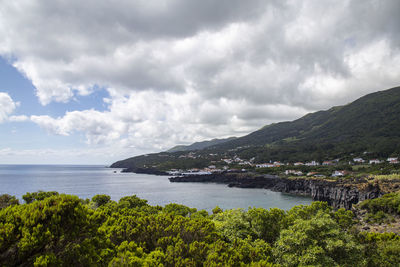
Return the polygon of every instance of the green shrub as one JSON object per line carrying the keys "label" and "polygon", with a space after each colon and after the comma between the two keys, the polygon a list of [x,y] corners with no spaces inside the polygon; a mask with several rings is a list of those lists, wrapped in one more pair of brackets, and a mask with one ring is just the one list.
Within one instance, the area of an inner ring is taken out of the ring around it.
{"label": "green shrub", "polygon": [[385,213],[396,214],[400,214],[400,192],[395,192],[397,193],[392,193],[386,194],[379,198],[366,200],[364,201],[360,204],[360,208],[365,209],[372,213],[376,213],[380,211],[384,212]]}
{"label": "green shrub", "polygon": [[22,197],[27,204],[31,203],[36,200],[43,200],[46,198],[56,195],[58,195],[58,192],[52,191],[41,191],[41,190],[37,192],[29,193],[29,192],[22,196]]}

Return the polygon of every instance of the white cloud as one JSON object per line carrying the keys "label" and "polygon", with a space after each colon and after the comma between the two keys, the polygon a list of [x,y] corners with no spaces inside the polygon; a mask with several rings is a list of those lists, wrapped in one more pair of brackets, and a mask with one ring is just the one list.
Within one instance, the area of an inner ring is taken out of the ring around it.
{"label": "white cloud", "polygon": [[25,115],[14,115],[9,117],[9,121],[16,122],[22,122],[30,120],[28,119],[30,118]]}
{"label": "white cloud", "polygon": [[0,123],[5,121],[8,119],[9,115],[13,113],[19,104],[18,102],[14,102],[10,96],[6,93],[2,92],[0,92]]}
{"label": "white cloud", "polygon": [[400,66],[400,53],[393,51],[387,40],[377,40],[364,46],[356,51],[348,51],[343,60],[348,69],[349,75],[345,76],[339,75],[333,75],[322,68],[318,65],[315,66],[313,75],[307,78],[300,86],[300,90],[307,92],[312,92],[312,94],[308,94],[308,101],[319,103],[323,106],[327,106],[334,101],[345,103],[347,99],[355,99],[359,97],[360,92],[368,92],[368,88],[376,88],[380,90],[387,89],[399,84],[399,70],[396,66]]}
{"label": "white cloud", "polygon": [[[267,105],[250,107],[246,100],[236,100],[222,99],[218,101],[211,101],[199,102],[200,96],[194,92],[181,95],[177,95],[173,93],[134,92],[126,96],[110,89],[111,98],[104,101],[108,104],[108,110],[104,112],[90,110],[67,112],[64,117],[53,118],[46,115],[40,116],[31,116],[30,120],[52,133],[60,135],[69,135],[75,132],[84,132],[89,143],[94,145],[109,144],[132,147],[136,150],[145,152],[162,150],[170,147],[178,143],[189,143],[202,140],[205,138],[224,137],[235,135],[242,135],[257,128],[263,124],[289,119],[304,114],[304,109],[282,105]],[[147,104],[151,99],[151,105]],[[276,118],[272,121],[270,117]]]}
{"label": "white cloud", "polygon": [[31,120],[52,133],[60,135],[69,135],[75,132],[83,132],[85,133],[89,144],[94,144],[108,142],[119,138],[124,131],[125,125],[118,121],[114,121],[110,113],[105,112],[105,113],[93,110],[87,110],[83,111],[77,111],[67,112],[64,117],[55,119],[48,116],[36,116],[34,115],[30,117]]}
{"label": "white cloud", "polygon": [[400,43],[399,18],[396,13],[400,8],[400,1],[269,1],[207,1],[172,0],[154,4],[150,1],[122,1],[117,4],[104,1],[39,1],[23,0],[16,3],[2,0],[0,13],[0,56],[13,59],[12,64],[34,84],[40,103],[67,102],[78,95],[88,95],[98,88],[106,88],[111,95],[106,101],[108,109],[103,112],[94,110],[72,111],[58,118],[43,115],[30,116],[31,120],[53,134],[70,135],[76,132],[84,133],[89,144],[122,144],[143,151],[159,150],[180,143],[186,143],[210,138],[245,134],[267,123],[294,119],[308,112],[346,103],[371,92],[397,86],[400,80]]}

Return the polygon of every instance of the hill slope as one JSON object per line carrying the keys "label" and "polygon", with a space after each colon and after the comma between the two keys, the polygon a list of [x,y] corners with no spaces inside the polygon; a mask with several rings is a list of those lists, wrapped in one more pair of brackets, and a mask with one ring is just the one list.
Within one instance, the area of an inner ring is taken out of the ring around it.
{"label": "hill slope", "polygon": [[337,143],[349,139],[357,139],[363,137],[398,137],[400,128],[400,86],[389,90],[373,93],[359,99],[345,106],[334,107],[326,111],[321,111],[309,114],[297,120],[290,122],[283,122],[266,126],[261,129],[246,136],[225,144],[228,147],[252,144],[258,145],[271,143],[289,138],[295,138],[303,142],[308,141],[317,141]]}
{"label": "hill slope", "polygon": [[[247,159],[254,157],[259,162],[270,160],[293,161],[302,160],[320,160],[345,156],[350,154],[357,155],[367,151],[372,155],[382,157],[400,153],[400,87],[369,94],[351,103],[343,106],[334,107],[328,110],[308,114],[299,119],[289,122],[283,122],[265,126],[259,130],[242,137],[206,148],[195,153],[205,160],[210,153],[216,153],[222,156],[230,156],[234,154]],[[115,163],[114,167],[129,167],[146,164],[166,166],[168,162],[175,162],[183,152],[168,153],[164,152],[145,157],[139,156]]]}
{"label": "hill slope", "polygon": [[[383,155],[390,154],[400,150],[399,142],[400,134],[400,87],[369,94],[345,106],[334,107],[328,110],[308,114],[297,120],[290,122],[285,122],[269,125],[248,135],[215,147],[213,148],[221,150],[232,149],[241,146],[263,146],[264,150],[270,151],[269,156],[273,152],[281,151],[286,149],[293,150],[297,152],[314,152],[320,150],[324,154],[337,154],[338,156],[343,153],[357,153],[365,151],[374,152]],[[266,145],[269,149],[265,149]]]}
{"label": "hill slope", "polygon": [[166,151],[166,152],[170,152],[189,151],[199,150],[203,149],[230,141],[236,139],[236,137],[228,137],[230,138],[222,139],[213,139],[208,141],[196,142],[190,145],[179,145],[172,148]]}

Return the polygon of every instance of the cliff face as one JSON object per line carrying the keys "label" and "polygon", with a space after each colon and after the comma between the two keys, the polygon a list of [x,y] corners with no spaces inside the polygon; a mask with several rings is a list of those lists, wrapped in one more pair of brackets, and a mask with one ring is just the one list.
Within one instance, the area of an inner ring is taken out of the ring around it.
{"label": "cliff face", "polygon": [[286,179],[282,178],[278,184],[271,189],[276,191],[295,194],[310,195],[314,201],[325,201],[334,208],[340,208],[351,209],[352,205],[364,200],[367,199],[377,198],[383,194],[380,189],[378,184],[369,184],[366,186],[361,187],[356,184],[349,185],[341,182],[310,179]]}
{"label": "cliff face", "polygon": [[310,196],[313,200],[320,201],[325,201],[334,208],[340,208],[351,209],[352,205],[364,200],[369,199],[376,198],[386,193],[381,190],[378,183],[370,183],[366,180],[350,181],[333,181],[318,179],[306,179],[302,178],[294,179],[282,178],[275,176],[268,175],[262,176],[252,176],[240,174],[213,174],[209,175],[198,175],[178,177],[173,177],[169,178],[171,182],[210,182],[227,184],[231,187],[254,188],[263,188],[285,193]]}
{"label": "cliff face", "polygon": [[170,175],[166,172],[157,170],[158,169],[150,168],[138,168],[132,167],[130,168],[126,168],[121,171],[124,172],[131,172],[139,174],[144,174],[161,175]]}

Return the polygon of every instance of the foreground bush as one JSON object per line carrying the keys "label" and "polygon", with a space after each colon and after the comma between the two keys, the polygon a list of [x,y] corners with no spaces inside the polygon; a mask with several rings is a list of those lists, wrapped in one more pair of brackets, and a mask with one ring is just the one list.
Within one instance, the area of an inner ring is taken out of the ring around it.
{"label": "foreground bush", "polygon": [[382,196],[382,197],[374,199],[367,200],[361,203],[360,206],[363,209],[365,209],[372,213],[385,212],[383,213],[395,214],[400,215],[400,192],[395,192],[397,193],[390,193]]}
{"label": "foreground bush", "polygon": [[227,210],[215,209],[213,214],[176,204],[169,204],[164,207],[147,205],[147,201],[134,196],[123,197],[117,203],[105,195],[95,195],[91,201],[84,201],[75,196],[60,194],[53,192],[27,193],[25,200],[27,204],[20,204],[11,196],[0,197],[5,204],[0,207],[0,266],[207,266],[240,266],[244,265],[261,266],[297,266],[301,265],[326,266],[395,266],[399,262],[400,240],[396,235],[378,234],[371,235],[361,234],[353,229],[354,219],[351,212],[342,210],[334,211],[325,203],[315,202],[308,206],[298,206],[290,210],[251,208],[247,211],[240,209]]}

